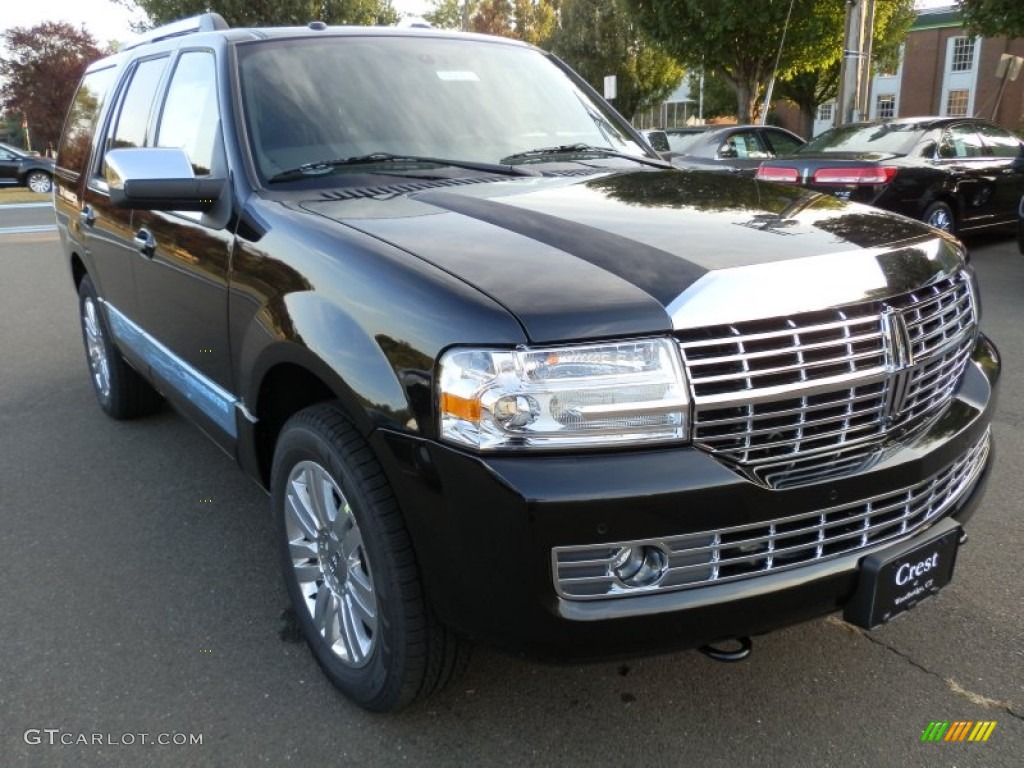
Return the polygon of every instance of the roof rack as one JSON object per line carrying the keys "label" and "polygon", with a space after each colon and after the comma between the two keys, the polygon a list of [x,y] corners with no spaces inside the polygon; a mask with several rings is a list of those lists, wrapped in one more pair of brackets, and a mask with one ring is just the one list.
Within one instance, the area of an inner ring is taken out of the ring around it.
{"label": "roof rack", "polygon": [[184,19],[155,28],[122,45],[121,51],[130,50],[143,45],[180,36],[201,32],[230,29],[230,27],[220,14],[211,12]]}

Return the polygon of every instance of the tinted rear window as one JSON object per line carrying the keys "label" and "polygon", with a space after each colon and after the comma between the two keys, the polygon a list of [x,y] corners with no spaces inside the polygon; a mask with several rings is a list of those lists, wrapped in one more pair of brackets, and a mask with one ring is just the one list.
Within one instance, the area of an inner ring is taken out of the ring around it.
{"label": "tinted rear window", "polygon": [[673,152],[686,153],[708,134],[705,132],[696,132],[692,133],[667,133],[670,148]]}
{"label": "tinted rear window", "polygon": [[867,152],[907,154],[923,134],[924,130],[914,125],[898,124],[875,124],[871,125],[851,125],[834,128],[814,138],[799,151],[804,152]]}

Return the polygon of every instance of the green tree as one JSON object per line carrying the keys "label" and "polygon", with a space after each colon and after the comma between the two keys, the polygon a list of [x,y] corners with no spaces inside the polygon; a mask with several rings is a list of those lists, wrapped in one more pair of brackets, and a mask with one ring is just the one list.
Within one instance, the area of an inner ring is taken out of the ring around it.
{"label": "green tree", "polygon": [[543,45],[553,32],[556,23],[559,0],[472,0],[467,4],[458,0],[433,0],[433,10],[424,16],[427,21],[440,28],[461,29],[465,18],[468,22],[468,30],[479,33],[511,37],[536,45]]}
{"label": "green tree", "polygon": [[463,24],[464,0],[432,0],[433,10],[424,14],[424,19],[436,27],[444,29],[461,29]]}
{"label": "green tree", "polygon": [[600,91],[606,75],[617,75],[617,94],[614,104],[621,114],[629,120],[640,110],[660,104],[680,83],[684,74],[682,67],[658,45],[645,37],[633,21],[628,8],[622,0],[562,0],[560,22],[546,45]]}
{"label": "green tree", "polygon": [[[728,83],[723,78],[712,71],[706,71],[704,75],[703,102],[702,116],[706,119],[710,119],[718,117],[736,117],[736,100],[735,93]],[[689,76],[689,92],[692,99],[700,100],[700,72],[691,72]],[[696,105],[691,112],[696,115],[700,107]]]}
{"label": "green tree", "polygon": [[966,28],[975,35],[991,37],[1005,36],[1011,38],[1024,37],[1024,4],[1019,0],[959,0],[958,4],[963,16]]}
{"label": "green tree", "polygon": [[[817,69],[832,61],[836,54],[832,31],[837,30],[841,37],[843,23],[836,24],[830,13],[822,13],[822,6],[834,4],[836,0],[758,0],[624,0],[633,11],[638,24],[687,68],[715,71],[729,83],[736,93],[738,114],[741,120],[752,122],[757,118],[758,102],[775,71],[776,56],[780,55],[778,72],[794,74],[801,71]],[[779,52],[785,28],[785,44]],[[890,0],[899,3],[911,0]]]}
{"label": "green tree", "polygon": [[[797,63],[779,74],[776,94],[793,102],[800,109],[801,133],[807,138],[813,133],[814,114],[818,106],[836,98],[838,91],[845,27],[845,0],[819,0],[817,7],[817,23],[818,47],[813,60]],[[913,0],[882,0],[876,3],[872,47],[872,73],[883,71],[895,71],[899,62],[900,49],[916,16]]]}
{"label": "green tree", "polygon": [[14,27],[2,33],[3,48],[7,51],[0,58],[0,101],[8,115],[27,122],[32,142],[32,148],[43,150],[58,142],[65,114],[81,75],[88,63],[102,55],[93,36],[84,29],[78,29],[65,22],[46,21],[30,28]]}
{"label": "green tree", "polygon": [[154,26],[212,11],[218,12],[232,27],[284,25],[303,26],[314,20],[321,20],[329,24],[376,25],[388,25],[396,23],[399,17],[389,0],[112,0],[119,4],[143,9]]}

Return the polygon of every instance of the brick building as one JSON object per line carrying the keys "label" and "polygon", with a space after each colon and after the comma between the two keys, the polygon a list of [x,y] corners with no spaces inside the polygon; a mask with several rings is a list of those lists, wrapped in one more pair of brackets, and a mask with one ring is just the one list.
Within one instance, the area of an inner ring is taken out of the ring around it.
{"label": "brick building", "polygon": [[[1024,71],[1013,81],[1004,82],[997,77],[997,68],[1004,54],[1024,58],[1024,39],[988,38],[970,38],[962,27],[959,12],[953,8],[921,10],[908,35],[899,69],[894,73],[880,73],[873,78],[870,99],[869,119],[934,115],[972,115],[991,119],[1012,130],[1024,131]],[[816,134],[832,126],[837,108],[830,103],[819,107],[814,130]],[[779,105],[778,115],[783,125],[795,130],[800,126],[794,109],[788,105]]]}

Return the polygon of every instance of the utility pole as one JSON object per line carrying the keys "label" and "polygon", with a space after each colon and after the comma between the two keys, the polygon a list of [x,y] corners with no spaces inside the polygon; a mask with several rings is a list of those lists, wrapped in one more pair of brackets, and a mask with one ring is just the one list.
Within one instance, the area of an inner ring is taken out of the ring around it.
{"label": "utility pole", "polygon": [[870,112],[872,58],[875,10],[875,0],[862,0],[863,8],[863,33],[861,47],[858,100],[858,109],[862,120],[869,120]]}
{"label": "utility pole", "polygon": [[856,122],[861,119],[860,106],[862,65],[861,61],[864,57],[865,20],[864,7],[869,0],[847,0],[846,21],[843,56],[841,67],[836,124],[840,125],[851,122]]}

